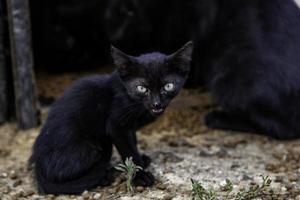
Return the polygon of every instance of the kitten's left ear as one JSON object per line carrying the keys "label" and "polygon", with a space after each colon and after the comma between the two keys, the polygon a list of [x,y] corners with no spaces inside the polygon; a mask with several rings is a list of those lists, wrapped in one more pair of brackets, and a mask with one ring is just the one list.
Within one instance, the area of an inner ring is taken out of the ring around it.
{"label": "kitten's left ear", "polygon": [[114,63],[116,66],[118,71],[121,76],[126,76],[130,74],[131,70],[131,68],[133,57],[128,55],[124,53],[120,50],[116,48],[113,46],[111,46],[111,53]]}
{"label": "kitten's left ear", "polygon": [[190,68],[190,64],[192,59],[193,46],[193,42],[191,41],[190,41],[184,45],[184,46],[174,53],[169,56],[169,60],[174,66],[172,67],[176,67],[181,71],[185,73],[187,73],[188,72]]}

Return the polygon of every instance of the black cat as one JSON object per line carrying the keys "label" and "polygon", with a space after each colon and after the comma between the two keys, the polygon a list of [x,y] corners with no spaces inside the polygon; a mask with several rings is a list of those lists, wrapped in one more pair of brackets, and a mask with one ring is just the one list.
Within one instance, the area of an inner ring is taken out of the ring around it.
{"label": "black cat", "polygon": [[[186,80],[189,70],[193,43],[189,42],[174,54],[168,55],[157,53],[150,53],[135,57],[124,54],[116,48],[112,48],[112,55],[118,70],[109,75],[102,75],[86,78],[79,81],[58,100],[52,107],[46,122],[35,142],[30,162],[33,166],[38,186],[40,192],[56,194],[77,194],[97,186],[107,184],[108,168],[112,152],[112,145],[115,145],[123,160],[129,157],[133,158],[134,163],[145,168],[149,165],[150,159],[146,156],[141,156],[137,150],[136,130],[153,121],[162,114],[169,103],[178,93]],[[142,170],[138,172],[134,180],[135,185],[150,186],[154,183],[154,178],[150,172]]]}
{"label": "black cat", "polygon": [[211,5],[211,20],[201,22],[202,26],[197,27],[197,36],[195,40],[194,63],[196,67],[191,71],[191,78],[198,81],[198,84],[205,84],[223,110],[210,112],[205,119],[206,124],[212,128],[251,132],[265,134],[278,139],[291,139],[300,137],[300,11],[294,0],[242,0],[211,0]]}

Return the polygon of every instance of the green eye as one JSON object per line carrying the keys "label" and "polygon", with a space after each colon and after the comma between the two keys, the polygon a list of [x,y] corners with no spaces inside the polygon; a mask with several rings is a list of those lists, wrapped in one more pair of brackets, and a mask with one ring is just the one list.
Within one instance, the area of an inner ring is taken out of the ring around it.
{"label": "green eye", "polygon": [[164,85],[164,90],[168,92],[174,91],[175,87],[176,86],[172,83],[168,83]]}
{"label": "green eye", "polygon": [[146,87],[142,86],[137,86],[137,91],[140,93],[146,93],[148,90]]}

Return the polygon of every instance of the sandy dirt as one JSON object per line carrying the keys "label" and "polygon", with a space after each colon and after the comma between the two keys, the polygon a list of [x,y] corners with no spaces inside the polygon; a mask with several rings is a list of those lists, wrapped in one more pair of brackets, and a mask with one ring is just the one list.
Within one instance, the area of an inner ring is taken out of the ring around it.
{"label": "sandy dirt", "polygon": [[[149,169],[155,176],[157,180],[156,186],[149,188],[137,188],[133,195],[126,193],[124,176],[119,175],[112,186],[104,188],[98,188],[90,192],[86,192],[80,196],[60,196],[56,197],[51,195],[44,196],[38,194],[26,164],[30,154],[32,144],[39,131],[39,128],[26,131],[18,131],[15,124],[7,124],[0,126],[0,199],[6,200],[23,199],[79,199],[138,199],[170,199],[179,200],[192,199],[191,190],[192,188],[190,178],[200,181],[206,189],[212,187],[218,192],[227,178],[233,182],[235,191],[255,183],[261,183],[260,175],[269,176],[273,181],[270,187],[273,194],[260,199],[300,199],[300,140],[287,142],[278,141],[262,136],[251,134],[238,133],[210,130],[206,128],[202,122],[203,117],[213,106],[208,94],[198,91],[184,90],[172,104],[161,119],[140,131],[138,135],[140,150],[152,158],[152,163]],[[113,157],[114,165],[120,160],[116,152]],[[44,119],[47,114],[47,109],[43,109]],[[223,199],[222,192],[219,192],[219,199]]]}

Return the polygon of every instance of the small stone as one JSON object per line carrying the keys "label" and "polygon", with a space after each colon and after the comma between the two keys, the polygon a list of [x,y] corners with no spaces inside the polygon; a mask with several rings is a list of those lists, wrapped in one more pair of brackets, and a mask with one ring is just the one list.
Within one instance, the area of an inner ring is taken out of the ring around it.
{"label": "small stone", "polygon": [[78,197],[77,200],[84,200],[84,198],[82,197]]}
{"label": "small stone", "polygon": [[275,182],[279,182],[280,183],[284,181],[284,176],[276,176],[275,178]]}
{"label": "small stone", "polygon": [[24,197],[24,190],[22,189],[18,189],[16,192],[16,196],[19,197]]}
{"label": "small stone", "polygon": [[13,183],[13,187],[16,187],[22,184],[22,180],[17,180]]}
{"label": "small stone", "polygon": [[289,183],[285,185],[286,189],[289,191],[293,190],[293,189],[296,187],[292,184]]}
{"label": "small stone", "polygon": [[101,198],[102,194],[101,196],[101,193],[96,193],[93,197],[93,199],[97,200]]}
{"label": "small stone", "polygon": [[240,168],[240,164],[236,162],[233,162],[230,168],[234,170],[235,169],[236,169]]}
{"label": "small stone", "polygon": [[200,157],[212,157],[213,155],[209,152],[205,150],[201,150],[199,154]]}
{"label": "small stone", "polygon": [[287,190],[287,188],[285,187],[281,187],[281,191],[284,192],[288,191]]}
{"label": "small stone", "polygon": [[253,180],[251,177],[245,174],[243,174],[242,179],[244,181]]}
{"label": "small stone", "polygon": [[173,198],[173,196],[169,194],[168,194],[164,196],[163,199],[164,200],[172,200]]}
{"label": "small stone", "polygon": [[220,148],[215,154],[217,156],[221,158],[228,157],[229,155],[228,151],[224,148]]}
{"label": "small stone", "polygon": [[2,192],[5,194],[8,194],[11,190],[9,186],[6,186],[3,190]]}
{"label": "small stone", "polygon": [[14,170],[10,171],[9,176],[11,179],[16,179],[18,177],[16,172],[17,171]]}
{"label": "small stone", "polygon": [[291,175],[289,178],[290,181],[293,182],[297,182],[299,178],[298,177],[297,175]]}
{"label": "small stone", "polygon": [[145,188],[141,186],[137,186],[136,189],[137,192],[143,192]]}
{"label": "small stone", "polygon": [[27,197],[33,195],[35,193],[34,190],[30,189],[26,190],[24,192],[24,197]]}
{"label": "small stone", "polygon": [[11,192],[13,193],[10,193],[11,200],[17,200],[18,198],[17,194],[15,192]]}
{"label": "small stone", "polygon": [[4,173],[1,174],[2,179],[3,178],[7,178],[8,176],[8,174],[4,172]]}
{"label": "small stone", "polygon": [[166,190],[167,186],[166,188],[166,185],[159,183],[161,184],[159,184],[155,187],[161,190]]}
{"label": "small stone", "polygon": [[90,195],[89,195],[88,191],[84,191],[81,196],[84,198],[82,199],[86,199],[85,200],[89,198]]}

